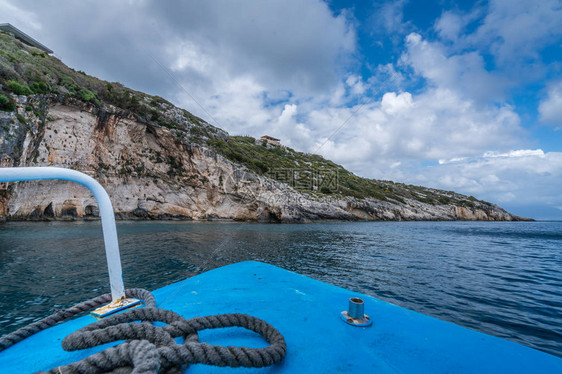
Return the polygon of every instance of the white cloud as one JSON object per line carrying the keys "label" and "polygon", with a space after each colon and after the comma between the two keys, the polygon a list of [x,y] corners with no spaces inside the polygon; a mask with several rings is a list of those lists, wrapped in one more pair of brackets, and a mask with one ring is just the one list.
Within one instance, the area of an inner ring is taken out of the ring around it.
{"label": "white cloud", "polygon": [[169,58],[171,62],[171,70],[175,72],[190,70],[197,74],[209,74],[218,67],[215,60],[205,50],[204,46],[192,42],[187,40],[177,40],[175,43],[166,47]]}
{"label": "white cloud", "polygon": [[[509,75],[510,79],[519,81],[544,76],[546,69],[541,60],[540,52],[546,46],[561,39],[562,33],[562,8],[559,0],[544,0],[538,1],[516,0],[509,1],[501,0],[492,0],[485,4],[477,4],[467,12],[452,10],[444,11],[441,16],[435,23],[434,27],[443,41],[455,43],[448,46],[452,49],[457,50],[476,49],[484,53],[489,53],[494,57],[496,70],[499,66],[505,75]],[[473,28],[467,27],[472,24]]]}
{"label": "white cloud", "polygon": [[434,27],[442,41],[448,42],[449,47],[455,50],[461,50],[467,47],[468,42],[466,36],[469,25],[481,20],[487,10],[481,5],[476,4],[472,9],[465,12],[461,12],[457,10],[445,10],[441,15],[434,23]]}
{"label": "white cloud", "polygon": [[312,110],[309,114],[306,122],[314,134],[325,134],[314,145],[307,148],[312,152],[343,124],[347,124],[319,150],[324,156],[345,164],[361,175],[378,178],[401,177],[396,170],[389,170],[388,165],[402,163],[402,169],[407,170],[408,163],[418,161],[436,162],[441,159],[443,163],[459,161],[464,157],[476,157],[491,149],[512,149],[524,134],[519,125],[519,118],[510,106],[493,107],[479,106],[457,96],[455,92],[443,89],[435,88],[419,94],[388,92],[378,101],[372,101],[349,108],[324,108]]}
{"label": "white cloud", "polygon": [[443,13],[441,17],[436,21],[435,28],[438,32],[441,38],[452,41],[456,41],[459,35],[463,29],[466,24],[466,22],[460,15],[453,12],[448,11]]}
{"label": "white cloud", "polygon": [[295,104],[286,104],[283,108],[280,115],[272,122],[272,126],[266,131],[270,131],[275,136],[280,138],[284,144],[297,149],[303,149],[309,145],[313,140],[311,131],[305,124],[298,122],[299,107]]}
{"label": "white cloud", "polygon": [[[556,168],[556,155],[551,153],[548,158],[542,150],[512,150],[525,144],[526,132],[521,128],[519,116],[511,105],[487,102],[486,98],[495,96],[505,82],[486,71],[483,60],[476,52],[448,55],[442,45],[425,41],[419,34],[411,33],[406,38],[407,50],[403,53],[402,62],[412,67],[430,83],[420,93],[402,92],[385,92],[379,101],[368,101],[354,114],[356,108],[335,108],[311,111],[307,122],[315,133],[331,133],[351,115],[350,123],[336,136],[327,141],[320,151],[324,155],[344,164],[361,175],[378,178],[396,180],[454,190],[499,202],[530,201],[523,185],[528,185],[542,169],[535,165],[537,160],[548,160],[553,173],[561,174]],[[558,198],[549,186],[542,202],[549,205]],[[533,173],[533,177],[520,181],[520,174]],[[422,166],[423,161],[435,166]],[[326,142],[325,138],[317,143]]]}
{"label": "white cloud", "polygon": [[352,74],[346,79],[346,83],[349,87],[353,95],[361,95],[365,92],[366,88],[365,84],[363,82],[361,77],[357,75]]}
{"label": "white cloud", "polygon": [[445,47],[437,42],[430,42],[422,39],[418,33],[410,33],[406,39],[407,52],[403,54],[401,61],[414,69],[416,73],[428,80],[430,84],[453,91],[467,99],[482,101],[501,101],[504,97],[503,92],[507,82],[503,79],[487,71],[482,57],[479,53],[474,51],[457,54],[448,55]]}
{"label": "white cloud", "polygon": [[[263,128],[265,123],[270,123],[275,117],[275,112],[271,109],[266,108],[264,104],[264,97],[266,90],[254,77],[250,75],[236,77],[235,79],[217,80],[213,82],[213,89],[217,89],[215,96],[207,90],[198,90],[198,92],[203,92],[203,104],[206,109],[214,118],[209,120],[219,125],[218,126],[227,130],[235,135],[244,135],[253,134]],[[194,106],[192,99],[186,95],[179,98],[183,105],[181,106],[191,109],[205,118],[209,118],[205,113],[200,113],[201,109]]]}
{"label": "white cloud", "polygon": [[[352,52],[355,47],[355,34],[344,15],[333,16],[325,3],[317,0],[303,2],[293,1],[273,1],[257,6],[252,1],[226,2],[220,4],[180,2],[174,2],[170,5],[152,1],[150,8],[161,22],[158,26],[167,29],[165,33],[177,36],[167,43],[169,48],[176,46],[178,39],[185,43],[196,44],[214,61],[215,68],[224,71],[226,78],[234,78],[238,75],[250,74],[260,83],[270,90],[287,89],[298,95],[310,95],[329,90],[337,84],[339,79],[336,73],[336,64],[339,58]],[[190,59],[197,61],[196,49]]]}
{"label": "white cloud", "polygon": [[489,151],[484,153],[483,158],[510,158],[531,157],[535,157],[544,158],[545,156],[543,149],[537,149],[535,150],[520,150],[510,151],[506,153],[502,153],[495,151]]}
{"label": "white cloud", "polygon": [[9,19],[3,19],[2,22],[9,22],[14,26],[22,30],[26,30],[26,33],[36,37],[38,36],[38,32],[41,30],[42,26],[37,15],[33,12],[16,6],[8,1],[4,0],[0,0],[0,14],[5,15],[9,15]]}
{"label": "white cloud", "polygon": [[407,0],[398,0],[396,1],[389,1],[376,6],[376,10],[372,16],[372,20],[375,26],[375,29],[377,29],[391,35],[399,35],[404,33],[409,23],[403,21],[403,9],[407,2]]}
{"label": "white cloud", "polygon": [[[562,197],[559,186],[562,185],[562,152],[550,152],[546,153],[539,149],[537,150],[522,150],[499,154],[495,152],[487,152],[481,157],[473,157],[459,162],[423,168],[424,182],[433,187],[464,192],[485,200],[517,206],[545,206],[554,208],[562,205]],[[418,184],[422,178],[414,176],[410,176],[407,181]]]}
{"label": "white cloud", "polygon": [[6,10],[2,14],[23,14],[28,23],[40,16],[43,32],[39,40],[46,42],[69,65],[108,80],[117,80],[135,88],[174,99],[177,89],[167,82],[166,76],[152,60],[151,55],[173,71],[175,76],[196,96],[202,99],[217,93],[222,80],[232,80],[251,75],[253,80],[270,92],[287,91],[298,97],[312,97],[332,91],[340,82],[340,64],[350,58],[356,47],[355,32],[345,13],[334,15],[322,0],[306,0],[268,1],[258,6],[251,0],[232,2],[140,1],[133,3],[106,1],[61,2],[54,8],[51,3],[26,0],[0,2],[0,9]]}
{"label": "white cloud", "polygon": [[403,86],[406,81],[406,78],[403,73],[397,70],[393,64],[388,63],[379,65],[374,69],[372,76],[368,78],[367,82],[370,89],[376,93],[395,91],[401,91]]}
{"label": "white cloud", "polygon": [[341,82],[335,87],[337,88],[333,89],[329,98],[329,106],[338,107],[344,105],[347,101],[345,83]]}
{"label": "white cloud", "polygon": [[547,97],[540,102],[538,109],[539,114],[541,122],[546,124],[555,126],[558,128],[562,128],[562,81],[550,85],[548,90]]}
{"label": "white cloud", "polygon": [[559,0],[544,0],[538,1],[516,0],[506,1],[494,0],[489,2],[489,8],[483,23],[470,38],[475,43],[486,43],[497,58],[498,62],[503,65],[513,65],[514,59],[527,58],[538,58],[537,52],[554,39],[559,38],[562,31],[562,8]]}
{"label": "white cloud", "polygon": [[439,159],[438,162],[440,165],[445,164],[459,162],[464,161],[468,158],[466,157],[455,157],[448,160],[444,159]]}
{"label": "white cloud", "polygon": [[389,92],[384,94],[381,102],[381,108],[384,113],[391,115],[404,112],[409,109],[412,108],[413,104],[412,95],[408,92],[402,93],[398,95],[393,92]]}

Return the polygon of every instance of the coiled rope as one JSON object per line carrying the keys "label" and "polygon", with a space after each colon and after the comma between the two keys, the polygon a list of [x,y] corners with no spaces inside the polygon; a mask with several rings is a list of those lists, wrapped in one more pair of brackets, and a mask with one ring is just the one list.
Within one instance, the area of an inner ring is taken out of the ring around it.
{"label": "coiled rope", "polygon": [[[286,355],[286,343],[279,331],[265,321],[248,315],[235,313],[186,319],[172,311],[156,308],[154,297],[150,292],[142,289],[130,289],[125,292],[127,297],[141,298],[145,303],[145,308],[126,311],[86,326],[67,336],[62,343],[63,350],[70,351],[91,348],[99,345],[121,340],[125,342],[70,364],[52,369],[46,373],[61,374],[74,373],[91,374],[105,372],[143,374],[156,373],[182,373],[189,364],[198,363],[219,366],[242,367],[264,367],[280,362]],[[31,324],[0,338],[0,352],[22,340],[61,321],[111,301],[111,294],[105,294],[65,310],[61,310],[42,320]],[[242,327],[260,334],[270,345],[264,348],[228,347],[200,343],[197,332],[202,330],[229,327]],[[182,337],[185,341],[179,345],[173,338]],[[167,324],[161,327],[154,326],[152,322],[161,322]]]}

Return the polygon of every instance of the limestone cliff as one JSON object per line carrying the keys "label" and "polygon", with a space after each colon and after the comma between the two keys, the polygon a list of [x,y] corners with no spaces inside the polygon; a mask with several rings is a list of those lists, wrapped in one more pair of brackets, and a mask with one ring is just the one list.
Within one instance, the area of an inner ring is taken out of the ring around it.
{"label": "limestone cliff", "polygon": [[[259,161],[240,158],[240,154],[231,150],[236,141],[225,132],[159,98],[129,90],[116,83],[107,83],[74,71],[52,57],[42,55],[33,48],[18,44],[5,35],[0,35],[0,43],[5,53],[0,55],[0,100],[0,166],[60,166],[82,171],[97,179],[109,192],[117,217],[128,219],[224,219],[283,222],[304,222],[316,220],[521,220],[495,205],[451,192],[384,182],[360,179],[337,165],[345,174],[347,187],[341,191],[320,190],[300,191],[269,176],[265,171],[272,166]],[[96,202],[86,188],[70,182],[57,181],[0,184],[0,217],[11,220],[76,219],[98,217]],[[277,158],[295,157],[296,151],[274,149]],[[246,149],[261,151],[268,147],[249,142]]]}
{"label": "limestone cliff", "polygon": [[[411,199],[404,202],[392,202],[366,198],[319,196],[299,192],[283,183],[258,175],[214,152],[191,142],[189,137],[179,136],[177,130],[138,122],[134,117],[112,106],[102,109],[76,101],[65,102],[62,97],[44,95],[40,98],[19,96],[17,108],[21,121],[12,113],[0,112],[0,148],[3,166],[60,166],[82,171],[96,178],[108,191],[118,217],[127,218],[229,219],[298,222],[322,219],[357,220],[508,220],[518,219],[496,206],[477,203],[472,208],[452,205],[432,205]],[[96,202],[87,189],[71,182],[55,181],[35,182],[14,183],[2,187],[0,209],[1,214],[10,219],[88,218],[97,216]],[[46,109],[45,121],[24,109],[30,104],[37,106],[42,102]],[[227,133],[218,133],[227,138]]]}

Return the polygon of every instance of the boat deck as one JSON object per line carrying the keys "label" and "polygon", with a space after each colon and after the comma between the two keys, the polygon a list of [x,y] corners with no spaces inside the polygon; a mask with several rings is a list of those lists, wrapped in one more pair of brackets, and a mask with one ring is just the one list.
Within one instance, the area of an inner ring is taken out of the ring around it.
{"label": "boat deck", "polygon": [[[321,373],[342,372],[365,373],[483,373],[514,372],[537,373],[562,373],[562,359],[518,344],[471,330],[408,310],[374,298],[331,285],[270,265],[257,262],[243,262],[216,269],[154,291],[158,307],[173,310],[186,318],[225,313],[244,313],[263,319],[278,329],[285,337],[288,349],[286,359],[278,365],[261,369],[221,368],[197,364],[189,367],[186,372],[195,373],[250,372],[255,373]],[[24,373],[45,370],[75,361],[101,350],[104,346],[77,352],[64,352],[61,347],[61,340],[68,334],[94,321],[92,316],[84,316],[53,327],[27,339],[0,353],[0,367],[3,373]],[[200,341],[212,344],[261,347],[267,344],[259,335],[240,328],[200,331]],[[341,322],[339,313],[347,308],[348,299],[354,296],[362,297],[365,302],[365,311],[373,320],[372,327],[353,327]]]}

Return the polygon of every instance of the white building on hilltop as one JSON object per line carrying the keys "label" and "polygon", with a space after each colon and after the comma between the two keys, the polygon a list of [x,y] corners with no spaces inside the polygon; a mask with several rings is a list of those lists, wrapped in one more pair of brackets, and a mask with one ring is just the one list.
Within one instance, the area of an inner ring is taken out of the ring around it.
{"label": "white building on hilltop", "polygon": [[267,142],[269,144],[279,146],[281,145],[280,141],[281,140],[267,135],[265,135],[261,137],[260,140],[263,141]]}

